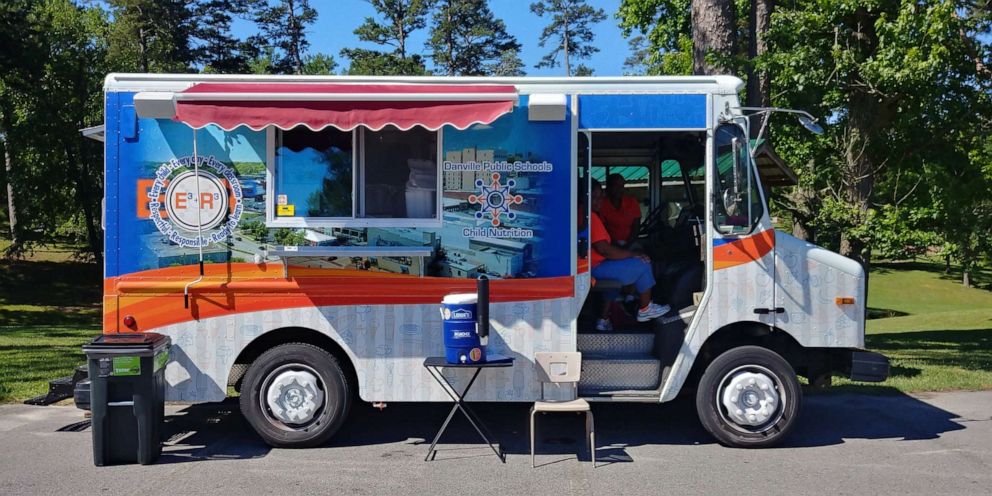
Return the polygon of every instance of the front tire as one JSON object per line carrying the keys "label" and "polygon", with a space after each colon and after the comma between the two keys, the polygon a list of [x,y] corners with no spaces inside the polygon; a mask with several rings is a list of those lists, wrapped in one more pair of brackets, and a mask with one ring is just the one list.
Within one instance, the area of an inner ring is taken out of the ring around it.
{"label": "front tire", "polygon": [[696,408],[701,422],[706,430],[725,446],[744,448],[760,448],[772,446],[782,441],[794,426],[801,408],[802,392],[796,373],[789,363],[774,351],[755,346],[742,346],[725,352],[708,365],[700,381],[696,394]]}
{"label": "front tire", "polygon": [[323,444],[341,427],[350,409],[352,396],[349,383],[336,358],[324,349],[305,343],[290,343],[275,347],[263,353],[252,363],[244,377],[240,400],[242,414],[264,441],[271,446],[281,448],[307,448]]}

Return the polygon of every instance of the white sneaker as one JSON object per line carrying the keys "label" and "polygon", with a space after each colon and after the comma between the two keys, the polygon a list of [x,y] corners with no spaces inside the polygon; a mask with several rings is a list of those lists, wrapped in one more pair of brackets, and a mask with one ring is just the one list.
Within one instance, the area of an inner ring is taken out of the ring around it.
{"label": "white sneaker", "polygon": [[662,316],[670,310],[670,305],[659,305],[653,302],[646,307],[646,308],[638,310],[637,317],[637,322],[646,322]]}
{"label": "white sneaker", "polygon": [[596,331],[612,331],[613,327],[611,321],[607,319],[599,319],[596,324]]}

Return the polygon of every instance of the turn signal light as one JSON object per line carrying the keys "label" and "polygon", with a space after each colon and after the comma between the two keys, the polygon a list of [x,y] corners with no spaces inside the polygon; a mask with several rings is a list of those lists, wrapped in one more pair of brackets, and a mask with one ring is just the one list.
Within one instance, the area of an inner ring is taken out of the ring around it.
{"label": "turn signal light", "polygon": [[835,301],[837,305],[851,305],[855,304],[855,298],[851,297],[836,297]]}
{"label": "turn signal light", "polygon": [[134,329],[136,326],[136,320],[133,316],[129,315],[123,318],[123,323],[126,327]]}

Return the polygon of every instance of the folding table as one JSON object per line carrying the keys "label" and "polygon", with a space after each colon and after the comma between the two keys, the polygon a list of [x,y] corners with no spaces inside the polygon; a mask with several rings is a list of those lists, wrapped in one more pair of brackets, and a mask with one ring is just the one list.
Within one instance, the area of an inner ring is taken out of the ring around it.
{"label": "folding table", "polygon": [[[469,407],[464,400],[482,370],[489,368],[504,368],[513,366],[514,358],[497,355],[490,355],[485,362],[452,364],[447,362],[446,357],[429,357],[425,359],[424,366],[433,377],[455,403],[432,442],[425,461],[432,460],[437,454],[436,445],[457,411],[461,411],[479,435],[484,440],[504,464],[505,462],[505,454],[498,442],[494,445],[491,438],[495,438],[485,425]],[[443,368],[464,369],[474,369],[473,375],[460,394],[442,373]]]}

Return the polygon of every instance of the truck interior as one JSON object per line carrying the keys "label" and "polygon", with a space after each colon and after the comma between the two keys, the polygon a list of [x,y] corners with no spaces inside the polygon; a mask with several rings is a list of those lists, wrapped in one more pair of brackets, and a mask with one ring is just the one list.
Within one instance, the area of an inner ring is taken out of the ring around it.
{"label": "truck interior", "polygon": [[[583,353],[583,370],[578,392],[584,397],[614,398],[657,398],[676,357],[705,286],[705,176],[706,134],[698,131],[612,131],[608,132],[580,132],[578,137],[579,197],[579,260],[588,262],[588,220],[585,207],[590,180],[595,178],[604,188],[610,175],[619,175],[625,180],[625,194],[636,199],[641,209],[641,220],[633,250],[649,255],[656,284],[652,292],[653,301],[672,307],[662,318],[642,323],[636,320],[637,300],[627,296],[632,288],[622,288],[617,281],[595,279],[578,319],[578,350]],[[595,325],[607,305],[613,331],[597,331]]]}

